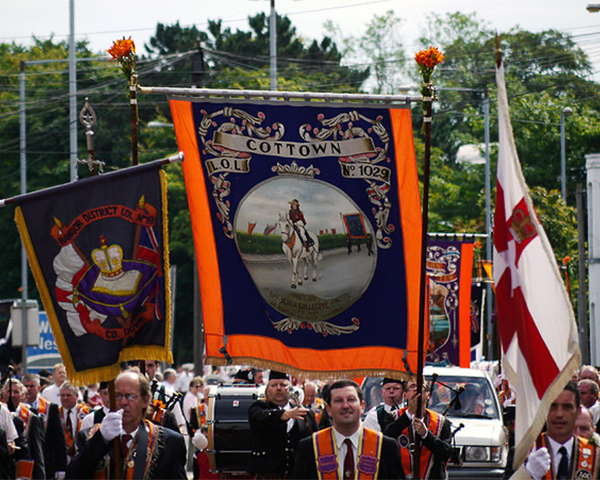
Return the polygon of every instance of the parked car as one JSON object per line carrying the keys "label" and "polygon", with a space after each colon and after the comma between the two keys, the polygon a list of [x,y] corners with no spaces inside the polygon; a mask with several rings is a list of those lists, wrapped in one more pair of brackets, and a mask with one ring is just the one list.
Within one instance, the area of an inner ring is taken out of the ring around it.
{"label": "parked car", "polygon": [[[475,369],[452,367],[443,368],[435,367],[425,367],[424,376],[429,382],[437,374],[436,381],[432,388],[428,408],[445,415],[452,424],[454,455],[448,466],[449,478],[503,478],[506,470],[509,447],[508,431],[503,422],[502,410],[492,383],[486,373]],[[381,400],[380,388],[381,378],[367,377],[363,383],[367,408],[378,405]],[[458,401],[453,399],[460,390]]]}

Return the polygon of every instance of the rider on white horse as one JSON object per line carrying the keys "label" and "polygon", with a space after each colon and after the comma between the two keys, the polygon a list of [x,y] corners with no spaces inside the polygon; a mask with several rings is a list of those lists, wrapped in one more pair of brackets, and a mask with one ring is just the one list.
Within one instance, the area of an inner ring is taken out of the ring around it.
{"label": "rider on white horse", "polygon": [[296,233],[297,233],[303,244],[307,252],[310,252],[310,247],[315,243],[310,237],[306,229],[306,221],[303,213],[300,209],[300,205],[297,199],[293,199],[293,200],[289,202],[290,208],[288,216]]}

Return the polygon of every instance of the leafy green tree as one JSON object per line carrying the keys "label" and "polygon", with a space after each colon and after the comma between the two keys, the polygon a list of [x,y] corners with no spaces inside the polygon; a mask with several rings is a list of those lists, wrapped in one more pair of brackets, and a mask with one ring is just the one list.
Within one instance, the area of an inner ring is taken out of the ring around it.
{"label": "leafy green tree", "polygon": [[330,21],[326,23],[326,27],[331,33],[333,37],[343,45],[342,51],[347,62],[358,65],[368,65],[375,84],[371,91],[376,94],[393,94],[397,92],[403,78],[403,69],[405,65],[405,54],[400,38],[399,30],[402,20],[391,10],[382,15],[375,15],[367,25],[365,33],[360,36],[346,36],[337,25]]}

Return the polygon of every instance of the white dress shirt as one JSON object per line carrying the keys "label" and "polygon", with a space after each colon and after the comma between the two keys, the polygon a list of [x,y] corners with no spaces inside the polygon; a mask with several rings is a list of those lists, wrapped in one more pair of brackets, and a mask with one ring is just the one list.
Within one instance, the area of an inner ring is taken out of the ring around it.
{"label": "white dress shirt", "polygon": [[334,428],[333,429],[337,451],[338,466],[338,470],[339,478],[345,478],[343,470],[344,466],[344,461],[347,451],[347,447],[344,442],[347,438],[351,440],[352,444],[354,463],[355,461],[355,473],[356,471],[356,466],[358,458],[358,447],[360,439],[361,434],[363,429],[359,428],[355,433],[348,437],[344,436]]}
{"label": "white dress shirt", "polygon": [[557,451],[563,446],[566,448],[568,461],[569,461],[569,466],[571,466],[571,457],[573,446],[573,436],[564,444],[560,444],[548,436],[547,438],[551,449],[551,454],[553,461],[553,465],[554,469],[553,474],[553,478],[556,478],[558,468],[562,455]]}

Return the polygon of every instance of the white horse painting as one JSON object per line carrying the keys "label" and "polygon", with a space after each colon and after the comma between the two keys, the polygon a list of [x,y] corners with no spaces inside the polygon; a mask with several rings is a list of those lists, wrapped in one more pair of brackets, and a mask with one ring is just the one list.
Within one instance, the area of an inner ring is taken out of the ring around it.
{"label": "white horse painting", "polygon": [[[307,251],[302,242],[295,231],[291,222],[285,213],[280,213],[279,218],[278,225],[281,232],[282,242],[282,249],[292,266],[292,281],[291,288],[297,288],[296,285],[302,285],[304,280],[308,280],[308,267],[310,262],[312,268],[312,280],[317,282],[317,271],[319,259],[319,246],[318,237],[312,232],[307,230],[308,234],[314,243]],[[304,263],[304,272],[301,276],[298,271],[302,260]]]}

